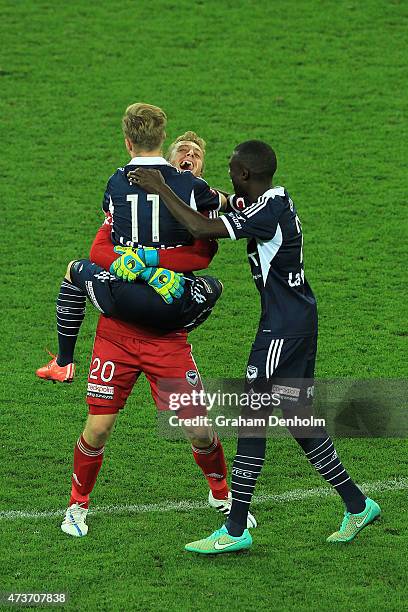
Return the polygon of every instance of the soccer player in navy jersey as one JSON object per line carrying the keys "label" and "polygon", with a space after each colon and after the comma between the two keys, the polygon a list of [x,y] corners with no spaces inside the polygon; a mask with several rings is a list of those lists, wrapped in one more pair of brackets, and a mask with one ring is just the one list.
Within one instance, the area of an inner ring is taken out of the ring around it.
{"label": "soccer player in navy jersey", "polygon": [[[90,494],[95,484],[103,460],[104,446],[112,430],[118,413],[123,407],[139,375],[143,372],[149,380],[153,397],[159,409],[169,408],[161,401],[159,385],[161,379],[184,380],[185,385],[200,390],[201,380],[184,330],[168,332],[149,329],[124,322],[117,318],[101,316],[98,323],[89,373],[87,398],[89,413],[85,428],[75,447],[71,495],[68,509],[61,527],[68,535],[83,536],[89,531],[86,522]],[[196,268],[190,260],[210,262],[211,255],[197,257],[191,237],[157,201],[155,194],[150,194],[150,206],[145,193],[131,187],[122,167],[109,180],[104,199],[104,208],[111,237],[116,243],[167,247],[159,250],[160,264],[184,272]],[[127,108],[123,121],[126,146],[132,159],[127,168],[143,165],[162,168],[177,191],[198,209],[217,210],[221,197],[190,172],[183,174],[172,168],[162,156],[161,149],[165,136],[166,115],[157,107],[144,104],[134,104]],[[193,427],[185,430],[191,442],[194,459],[204,474],[210,487],[209,504],[225,513],[229,512],[231,501],[226,479],[227,472],[222,445],[211,427]],[[107,271],[92,273],[91,267],[84,262],[70,267],[68,276],[64,281],[57,304],[60,330],[71,328],[73,337],[83,313],[86,294],[98,303],[98,296],[92,291],[96,282],[109,277]],[[59,356],[49,364],[63,369],[72,364],[69,360],[72,354],[71,334],[67,334],[59,365]],[[93,256],[94,264],[102,263]],[[75,284],[71,283],[71,273],[75,278]],[[172,265],[173,256],[178,265]],[[216,251],[211,245],[210,254]],[[183,257],[178,254],[184,248]]]}
{"label": "soccer player in navy jersey", "polygon": [[[159,249],[159,257],[160,265],[175,271],[182,272],[200,270],[208,267],[218,248],[216,240],[196,238],[191,245],[177,247],[176,249]],[[178,137],[169,147],[166,157],[170,164],[181,170],[191,171],[197,177],[201,177],[204,172],[206,144],[204,140],[193,131],[188,131]],[[114,250],[114,246],[111,240],[111,227],[112,221],[110,213],[106,213],[105,221],[97,233],[90,252],[90,259],[108,271],[113,263],[117,259],[117,254]],[[227,194],[220,192],[220,210],[242,210],[244,202],[242,198],[238,201],[227,199]],[[218,215],[217,211],[209,211],[209,217]]]}
{"label": "soccer player in navy jersey", "polygon": [[[306,410],[311,401],[308,391],[313,383],[317,343],[317,310],[315,298],[304,274],[303,239],[301,224],[294,204],[285,188],[271,185],[277,166],[275,153],[265,142],[253,140],[245,142],[236,147],[229,162],[230,175],[236,194],[248,199],[251,204],[241,213],[231,212],[215,220],[206,219],[199,215],[178,198],[167,184],[159,171],[136,169],[128,177],[146,190],[158,193],[170,211],[196,238],[214,238],[247,239],[248,258],[253,278],[261,297],[261,316],[259,326],[248,361],[246,382],[248,391],[272,389],[272,384],[296,380],[300,398]],[[208,537],[186,545],[187,550],[204,554],[232,552],[251,547],[252,539],[245,525],[253,492],[265,458],[266,440],[266,429],[254,431],[244,428],[240,433],[232,473],[232,508],[226,524]],[[340,461],[331,439],[324,428],[311,427],[307,432],[289,429],[311,463],[325,480],[332,485],[345,504],[345,515],[340,529],[327,538],[329,542],[344,542],[352,540],[363,528],[380,516],[379,505],[365,496],[353,481]]]}

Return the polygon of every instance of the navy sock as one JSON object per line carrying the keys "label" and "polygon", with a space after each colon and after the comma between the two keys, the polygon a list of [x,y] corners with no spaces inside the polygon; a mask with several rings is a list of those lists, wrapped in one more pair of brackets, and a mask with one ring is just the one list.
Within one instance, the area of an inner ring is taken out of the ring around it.
{"label": "navy sock", "polygon": [[256,483],[264,462],[266,447],[266,438],[239,438],[238,441],[237,453],[234,460],[232,471],[232,482],[231,486],[232,496],[232,507],[228,518],[226,524],[229,534],[235,537],[241,536],[247,525],[247,517],[253,493]]}
{"label": "navy sock", "polygon": [[58,365],[63,366],[73,362],[75,346],[81,325],[85,315],[86,303],[86,293],[80,289],[65,278],[61,285],[59,294],[57,300],[56,310],[58,341],[59,347],[57,361]]}
{"label": "navy sock", "polygon": [[304,451],[307,458],[319,473],[328,483],[334,487],[336,491],[342,498],[348,511],[354,514],[362,512],[365,508],[365,503],[366,497],[352,480],[338,457],[338,456],[331,438],[326,433],[326,437],[310,438],[295,438]]}

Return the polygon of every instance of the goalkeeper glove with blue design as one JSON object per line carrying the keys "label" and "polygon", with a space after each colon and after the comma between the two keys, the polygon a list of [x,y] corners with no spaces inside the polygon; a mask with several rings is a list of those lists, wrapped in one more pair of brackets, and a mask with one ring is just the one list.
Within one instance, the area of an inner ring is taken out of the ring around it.
{"label": "goalkeeper glove with blue design", "polygon": [[157,249],[150,247],[136,249],[131,247],[115,246],[114,251],[121,255],[110,265],[110,272],[118,278],[125,281],[132,282],[139,276],[141,271],[148,267],[156,267],[159,262],[159,254]]}
{"label": "goalkeeper glove with blue design", "polygon": [[170,270],[162,268],[145,267],[139,274],[139,278],[141,278],[159,294],[165,302],[169,304],[183,295],[185,281],[184,277],[180,274]]}

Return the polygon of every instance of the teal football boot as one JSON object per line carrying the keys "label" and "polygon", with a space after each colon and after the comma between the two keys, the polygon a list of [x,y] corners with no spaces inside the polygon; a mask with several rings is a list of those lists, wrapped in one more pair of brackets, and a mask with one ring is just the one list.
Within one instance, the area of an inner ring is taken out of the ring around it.
{"label": "teal football boot", "polygon": [[352,541],[360,531],[380,517],[381,512],[381,508],[376,502],[369,498],[365,499],[366,504],[365,508],[361,513],[353,514],[349,512],[345,512],[343,520],[339,530],[328,537],[326,541],[332,543]]}
{"label": "teal football boot", "polygon": [[216,554],[234,552],[250,548],[252,544],[252,538],[247,528],[240,537],[236,537],[230,536],[225,525],[204,539],[192,542],[185,545],[185,550],[202,554]]}

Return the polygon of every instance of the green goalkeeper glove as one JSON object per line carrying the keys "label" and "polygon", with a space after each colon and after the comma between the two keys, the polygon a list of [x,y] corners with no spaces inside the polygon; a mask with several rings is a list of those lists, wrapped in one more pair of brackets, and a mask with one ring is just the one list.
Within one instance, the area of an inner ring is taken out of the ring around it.
{"label": "green goalkeeper glove", "polygon": [[184,277],[180,274],[170,270],[162,268],[145,267],[139,274],[139,278],[141,278],[159,294],[165,302],[169,304],[183,295],[185,281]]}
{"label": "green goalkeeper glove", "polygon": [[118,278],[124,281],[133,282],[146,267],[156,267],[159,262],[159,254],[157,249],[150,247],[135,249],[131,247],[115,246],[114,251],[121,255],[110,265],[110,272]]}

